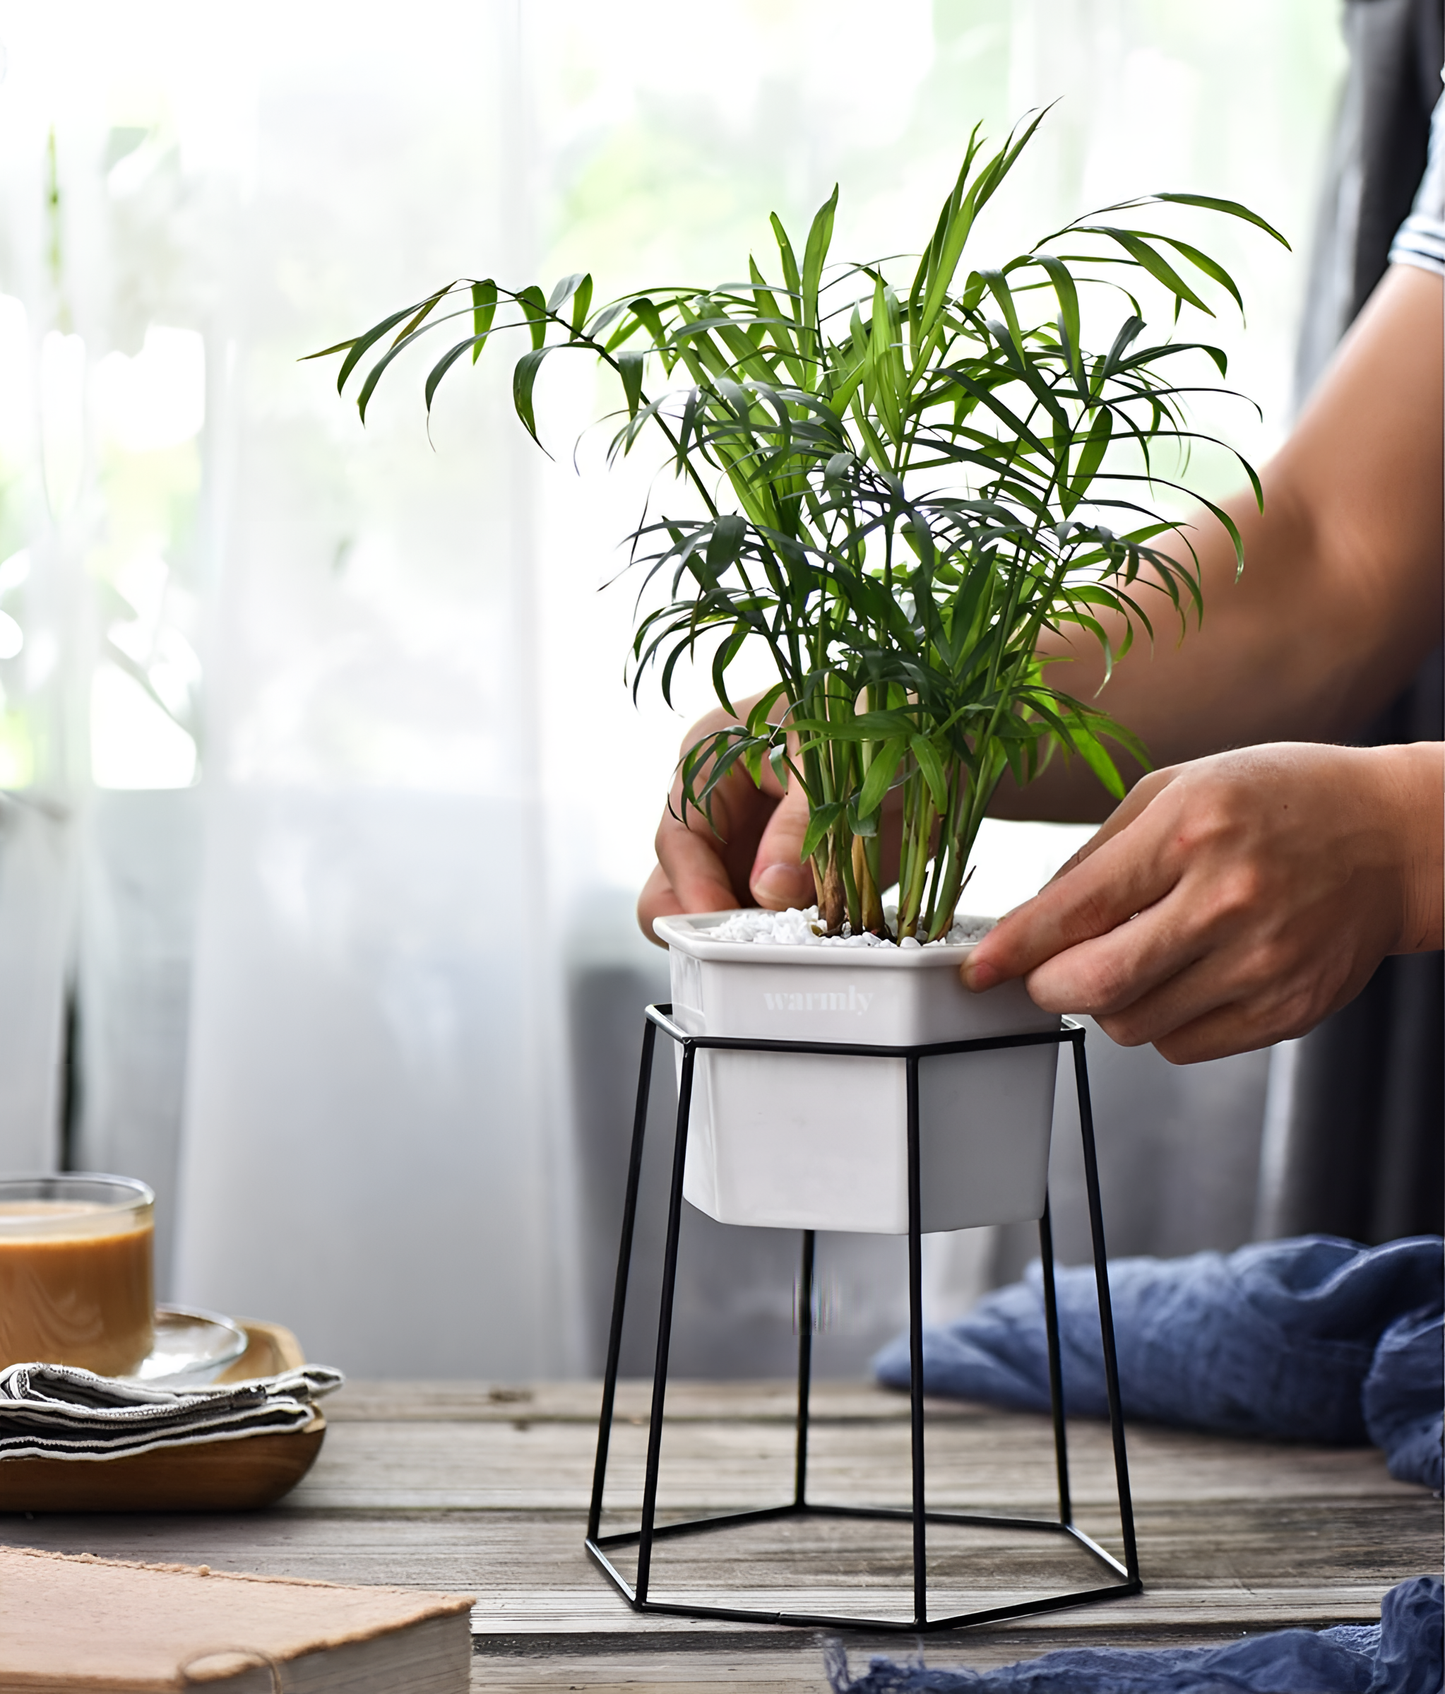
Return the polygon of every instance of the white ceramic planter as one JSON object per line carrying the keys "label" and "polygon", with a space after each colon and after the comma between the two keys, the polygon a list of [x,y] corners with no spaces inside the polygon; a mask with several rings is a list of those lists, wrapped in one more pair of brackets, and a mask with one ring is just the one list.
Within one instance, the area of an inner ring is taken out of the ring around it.
{"label": "white ceramic planter", "polygon": [[[684,1193],[691,1204],[725,1224],[904,1234],[908,1228],[905,1063],[902,1059],[703,1051],[696,1061]],[[1055,1030],[1060,1018],[1039,1010],[1016,981],[977,996],[964,989],[957,973],[967,947],[852,948],[722,942],[709,934],[732,913],[658,918],[653,927],[669,947],[674,1021],[690,1033],[750,1038],[906,1045]],[[925,1059],[919,1067],[922,1230],[930,1232],[1037,1218],[1044,1208],[1058,1047],[1050,1043]]]}

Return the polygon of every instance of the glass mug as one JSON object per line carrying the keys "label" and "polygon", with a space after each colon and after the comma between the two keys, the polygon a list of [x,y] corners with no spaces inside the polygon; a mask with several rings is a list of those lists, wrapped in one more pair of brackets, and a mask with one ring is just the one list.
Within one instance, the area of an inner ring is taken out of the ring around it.
{"label": "glass mug", "polygon": [[0,1367],[34,1361],[78,1366],[111,1377],[135,1372],[153,1346],[153,1191],[141,1181],[113,1175],[67,1174],[0,1178]]}

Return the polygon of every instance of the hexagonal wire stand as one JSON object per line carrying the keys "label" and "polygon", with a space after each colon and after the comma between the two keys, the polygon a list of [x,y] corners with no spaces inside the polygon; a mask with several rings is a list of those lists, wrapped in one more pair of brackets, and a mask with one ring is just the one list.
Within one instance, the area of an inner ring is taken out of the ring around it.
{"label": "hexagonal wire stand", "polygon": [[[670,1003],[647,1008],[586,1545],[586,1550],[634,1610],[698,1618],[915,1633],[986,1623],[1139,1593],[1142,1589],[1132,1511],[1082,1025],[1065,1018],[1059,1031],[921,1045],[891,1046],[692,1036],[672,1020]],[[788,1504],[657,1525],[657,1494],[689,1118],[697,1051],[703,1049],[903,1059],[906,1066],[909,1233],[908,1237],[912,1500],[910,1509],[813,1504],[806,1499],[811,1361],[814,1231],[804,1231],[799,1296],[799,1355],[794,1494]],[[1059,1507],[1057,1520],[927,1510],[925,1504],[920,1197],[919,1064],[930,1057],[1067,1041],[1073,1051],[1118,1500],[1125,1556],[1122,1564],[1072,1522],[1050,1216],[1046,1200],[1039,1226]],[[664,1539],[802,1517],[911,1522],[914,1616],[906,1620],[701,1605],[654,1600],[649,1593],[653,1547]],[[658,1029],[683,1048],[641,1519],[637,1531],[601,1535],[600,1526],[655,1043]],[[926,1550],[928,1523],[1062,1535],[1075,1543],[1119,1579],[1105,1585],[942,1617],[929,1616]],[[635,1545],[639,1549],[635,1582],[629,1583],[608,1556],[608,1550]]]}

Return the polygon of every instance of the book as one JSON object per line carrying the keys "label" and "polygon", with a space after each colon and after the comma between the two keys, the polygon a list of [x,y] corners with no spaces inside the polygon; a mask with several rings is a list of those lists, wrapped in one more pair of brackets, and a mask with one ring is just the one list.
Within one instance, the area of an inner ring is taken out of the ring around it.
{"label": "book", "polygon": [[466,1694],[472,1664],[469,1612],[475,1596],[216,1572],[204,1566],[157,1565],[0,1547],[0,1694],[76,1694],[157,1694],[197,1687],[211,1694],[333,1694]]}

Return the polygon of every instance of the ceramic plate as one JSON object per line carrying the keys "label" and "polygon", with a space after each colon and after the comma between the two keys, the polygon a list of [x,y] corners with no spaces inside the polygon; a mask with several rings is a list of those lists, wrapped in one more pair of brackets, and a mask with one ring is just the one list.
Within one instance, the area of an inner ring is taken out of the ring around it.
{"label": "ceramic plate", "polygon": [[190,1388],[205,1386],[245,1352],[248,1342],[244,1331],[236,1323],[220,1314],[175,1306],[160,1306],[155,1312],[153,1349],[134,1374],[126,1379],[149,1387]]}

